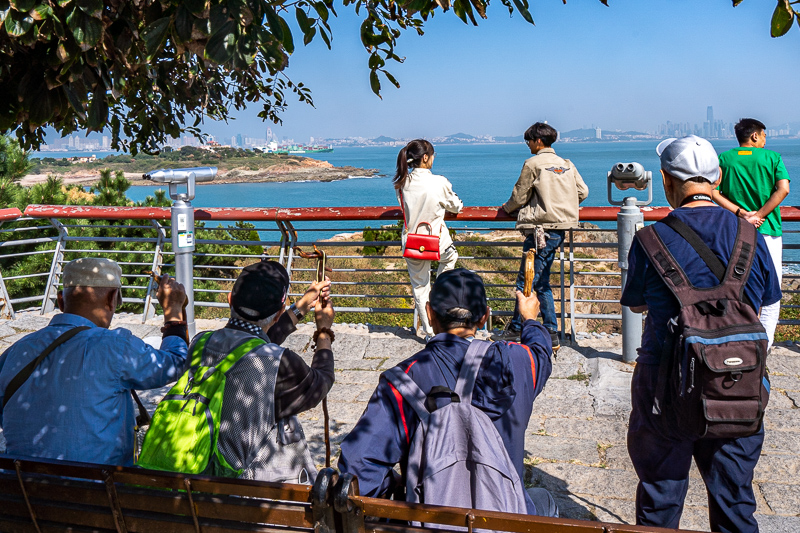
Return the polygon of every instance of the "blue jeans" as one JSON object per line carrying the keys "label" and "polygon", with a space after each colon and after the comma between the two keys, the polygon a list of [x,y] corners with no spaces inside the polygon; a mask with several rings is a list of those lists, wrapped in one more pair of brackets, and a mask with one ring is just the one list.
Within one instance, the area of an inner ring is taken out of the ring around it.
{"label": "blue jeans", "polygon": [[[536,253],[534,264],[535,274],[533,282],[533,289],[536,293],[539,301],[542,317],[542,324],[550,331],[558,331],[558,326],[550,280],[551,267],[554,261],[556,252],[563,242],[565,235],[565,230],[549,230],[545,233],[547,237],[545,247]],[[525,273],[525,253],[531,249],[535,249],[535,234],[529,234],[523,244],[523,255],[520,268],[516,282],[516,288],[521,291],[524,289]],[[513,330],[521,330],[522,324],[518,306],[516,303],[510,327]]]}

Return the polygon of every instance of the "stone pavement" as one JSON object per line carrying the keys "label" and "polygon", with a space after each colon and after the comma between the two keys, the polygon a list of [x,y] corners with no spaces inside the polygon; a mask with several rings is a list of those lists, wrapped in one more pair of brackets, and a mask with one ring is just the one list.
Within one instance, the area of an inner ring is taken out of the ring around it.
{"label": "stone pavement", "polygon": [[[621,362],[621,337],[602,337],[582,336],[575,345],[562,347],[555,360],[553,373],[542,394],[535,403],[526,438],[528,472],[526,483],[547,487],[556,496],[563,517],[629,523],[634,521],[634,497],[637,479],[627,454],[625,442],[630,403],[629,389],[633,366]],[[755,474],[754,487],[758,503],[758,519],[763,533],[800,532],[800,350],[800,346],[787,343],[774,349],[769,360],[772,383],[772,394],[766,416],[766,440]],[[335,333],[336,383],[328,396],[334,454],[338,454],[338,445],[363,412],[381,373],[420,350],[423,344],[406,329],[375,326],[336,324]],[[693,468],[681,528],[708,530],[705,489],[697,469]],[[19,313],[16,321],[0,321],[0,351],[26,334],[45,326],[50,318],[31,313]],[[324,460],[321,407],[301,415],[312,452],[321,464]],[[112,327],[127,327],[139,336],[160,335],[158,321],[142,325],[140,315],[117,316]],[[314,326],[306,324],[288,338],[285,345],[310,360],[309,347]],[[166,389],[143,392],[144,403],[153,408]],[[226,323],[221,320],[199,320],[197,330],[221,328]],[[0,433],[0,449],[5,447]]]}

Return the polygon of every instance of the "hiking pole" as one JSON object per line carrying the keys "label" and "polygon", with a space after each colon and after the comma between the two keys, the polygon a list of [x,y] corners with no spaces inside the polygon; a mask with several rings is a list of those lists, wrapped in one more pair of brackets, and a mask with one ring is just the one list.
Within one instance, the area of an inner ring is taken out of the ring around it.
{"label": "hiking pole", "polygon": [[[326,270],[333,272],[327,265],[327,254],[313,245],[314,249],[314,253],[308,253],[304,252],[298,247],[294,248],[295,252],[302,257],[308,259],[317,259],[317,270],[316,279],[318,283],[324,281]],[[322,400],[322,404],[324,424],[325,458],[325,464],[326,468],[331,466],[331,447],[329,429],[329,415],[326,395]],[[319,301],[322,308],[326,307],[328,301]]]}
{"label": "hiking pole", "polygon": [[525,265],[524,288],[523,293],[525,297],[530,297],[532,290],[532,286],[535,275],[535,267],[534,263],[535,259],[535,251],[532,249],[525,253]]}

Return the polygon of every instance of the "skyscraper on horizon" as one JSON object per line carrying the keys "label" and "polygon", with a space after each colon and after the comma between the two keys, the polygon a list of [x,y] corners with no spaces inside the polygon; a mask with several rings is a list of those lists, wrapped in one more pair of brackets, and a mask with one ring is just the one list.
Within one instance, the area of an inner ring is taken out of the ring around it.
{"label": "skyscraper on horizon", "polygon": [[710,124],[714,124],[713,106],[708,106],[707,109],[707,120]]}

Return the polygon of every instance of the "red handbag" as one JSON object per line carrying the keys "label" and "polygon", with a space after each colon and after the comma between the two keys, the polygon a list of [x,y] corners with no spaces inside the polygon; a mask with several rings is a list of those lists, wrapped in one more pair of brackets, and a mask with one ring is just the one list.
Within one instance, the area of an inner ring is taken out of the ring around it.
{"label": "red handbag", "polygon": [[[403,253],[403,257],[409,259],[436,261],[440,260],[439,239],[439,235],[433,235],[433,230],[431,224],[427,222],[420,222],[415,230],[419,231],[420,226],[427,225],[430,230],[431,234],[408,233],[406,237],[405,249]],[[403,202],[402,192],[400,192],[400,202],[404,220],[404,224],[407,228],[407,224]]]}

